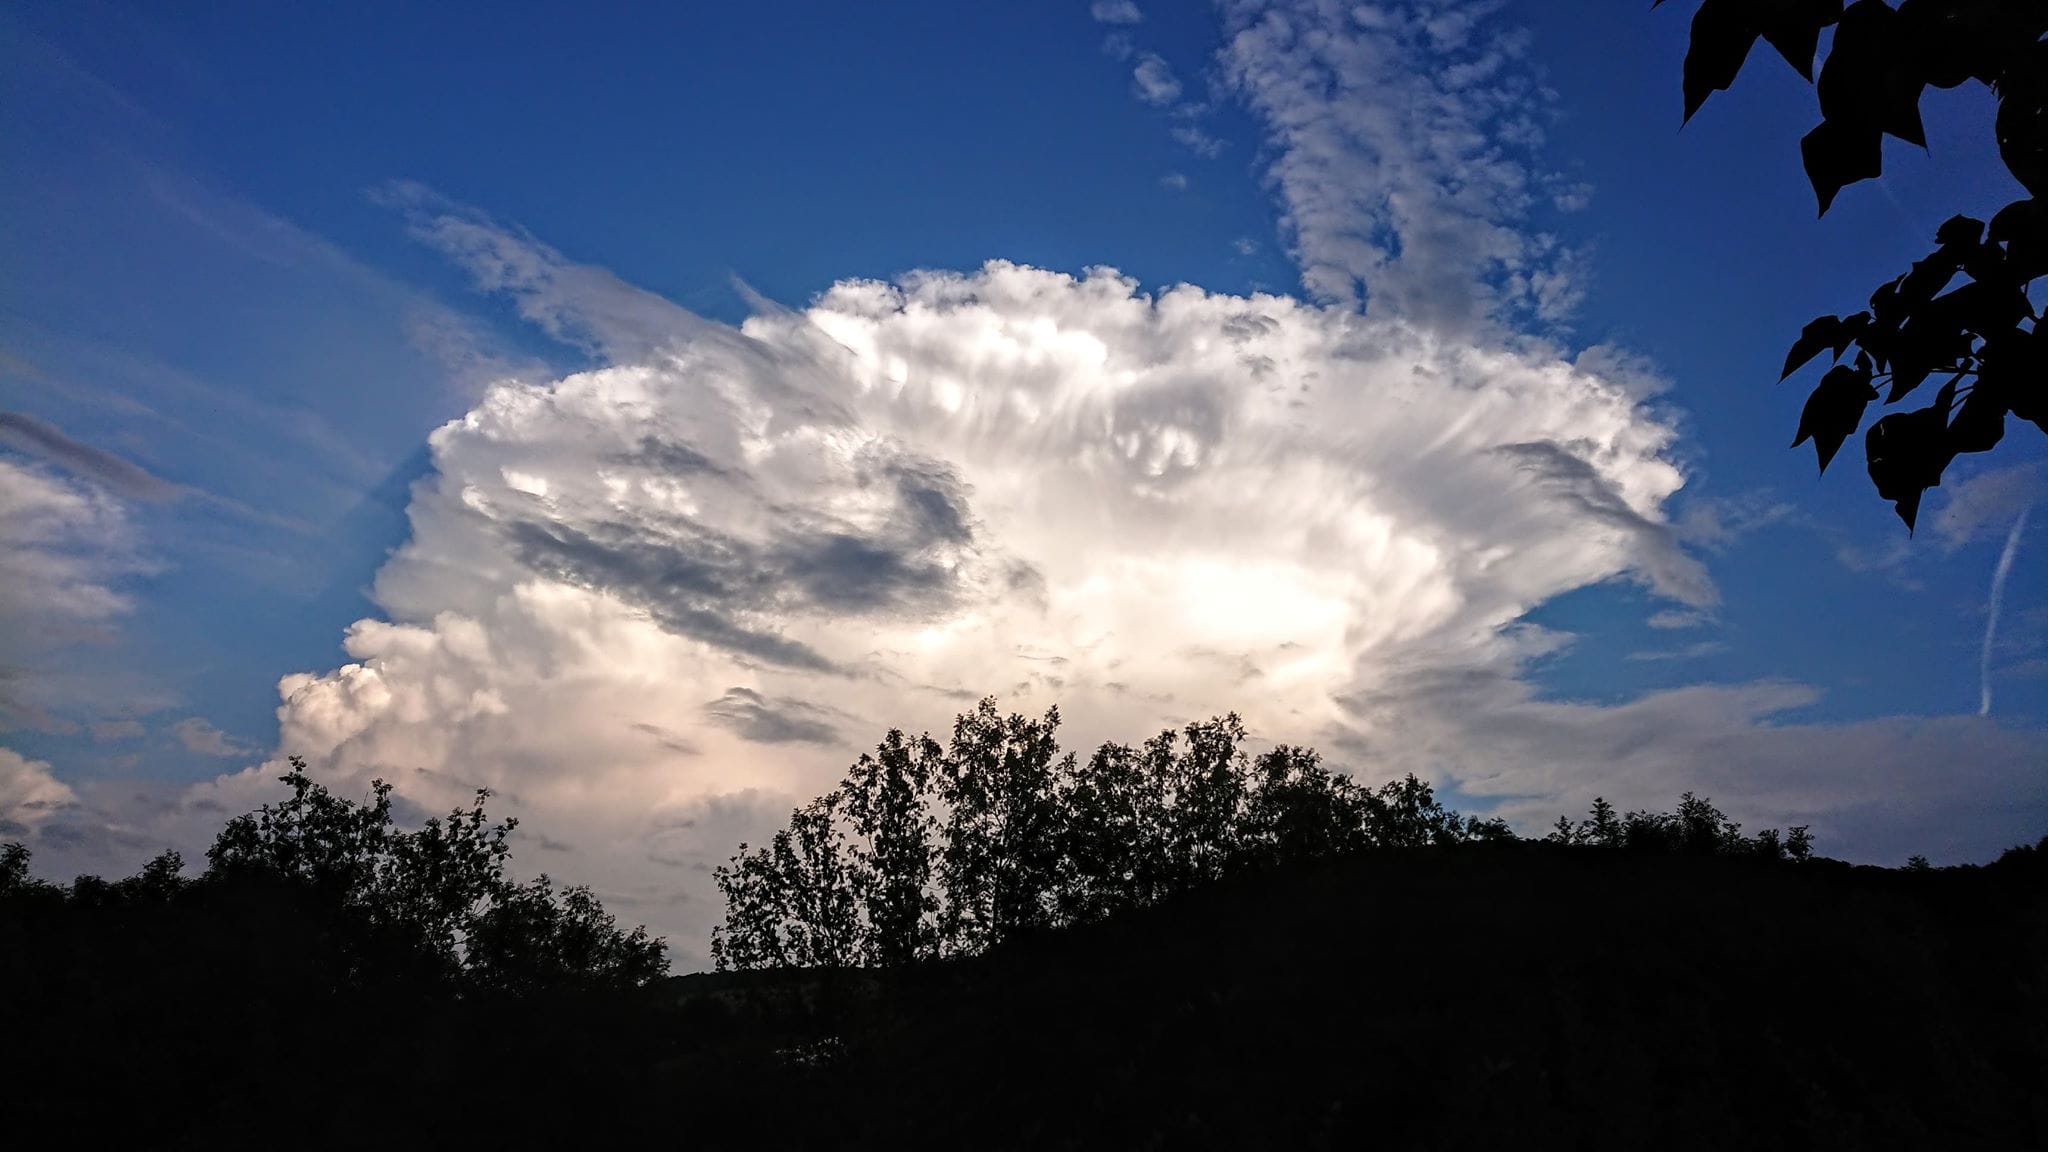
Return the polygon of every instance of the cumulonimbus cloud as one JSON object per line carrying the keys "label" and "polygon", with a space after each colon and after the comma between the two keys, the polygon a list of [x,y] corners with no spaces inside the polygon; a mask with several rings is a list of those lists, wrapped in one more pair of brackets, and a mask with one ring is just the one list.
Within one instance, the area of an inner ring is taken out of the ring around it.
{"label": "cumulonimbus cloud", "polygon": [[[1541,700],[1524,673],[1564,640],[1521,621],[1534,605],[1604,580],[1635,580],[1686,611],[1711,608],[1717,592],[1662,513],[1684,477],[1667,457],[1674,431],[1645,405],[1640,386],[1551,358],[1449,342],[1417,327],[1281,297],[1221,295],[1182,285],[1154,296],[1107,268],[1080,277],[994,261],[978,271],[839,283],[802,312],[768,308],[736,329],[694,319],[643,357],[543,384],[504,382],[432,437],[434,473],[414,489],[411,538],[379,572],[374,595],[386,615],[348,630],[349,665],[284,680],[281,744],[346,781],[382,776],[429,809],[489,785],[577,855],[584,875],[695,954],[718,913],[707,870],[796,801],[823,789],[888,726],[941,729],[967,701],[990,692],[1018,710],[1060,704],[1076,744],[1128,738],[1234,708],[1266,739],[1314,742],[1370,777],[1411,770],[1527,806],[1573,802],[1595,787],[1621,802],[1661,803],[1702,778],[1741,780],[1760,814],[1818,811],[1854,793],[1835,759],[1802,760],[1836,737],[1878,749],[1856,769],[1913,778],[1881,749],[1926,749],[1914,732],[1777,724],[1816,695],[1797,684],[1691,689],[1610,706]],[[561,322],[593,331],[612,291],[583,298],[544,286]],[[1994,774],[2032,750],[2025,735],[1971,730]],[[1719,761],[1725,752],[1803,783],[1770,785]],[[267,767],[208,787],[221,797],[251,797]],[[1844,825],[1837,841],[1891,844]]]}
{"label": "cumulonimbus cloud", "polygon": [[[1517,619],[1563,590],[1631,578],[1687,606],[1712,603],[1712,582],[1675,544],[1661,508],[1683,479],[1665,454],[1673,435],[1630,388],[1563,361],[1447,342],[1423,329],[1275,296],[1232,296],[1181,286],[1154,296],[1107,268],[1076,276],[994,261],[978,271],[840,283],[803,311],[766,309],[735,330],[688,317],[665,342],[635,319],[626,361],[545,384],[505,382],[432,437],[434,473],[414,490],[411,537],[379,574],[374,595],[386,614],[349,630],[349,666],[285,680],[281,745],[355,781],[382,774],[429,808],[487,784],[531,810],[538,828],[585,849],[583,866],[693,948],[715,915],[703,870],[779,805],[822,788],[887,725],[941,728],[966,700],[992,692],[1017,709],[1060,704],[1081,742],[1127,737],[1234,708],[1270,739],[1368,740],[1386,723],[1353,702],[1425,677],[1512,676],[1532,649]],[[427,219],[419,228],[566,331],[608,332],[619,322],[588,314],[629,298],[636,319],[658,313],[632,292],[579,293],[561,286],[607,281],[466,215],[460,235]],[[660,905],[662,883],[689,899]]]}

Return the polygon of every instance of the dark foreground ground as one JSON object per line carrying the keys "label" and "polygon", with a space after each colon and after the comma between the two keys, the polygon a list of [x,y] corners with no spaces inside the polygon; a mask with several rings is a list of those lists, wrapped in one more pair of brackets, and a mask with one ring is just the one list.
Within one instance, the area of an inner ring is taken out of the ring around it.
{"label": "dark foreground ground", "polygon": [[2048,852],[2023,849],[1993,867],[1919,872],[1629,854],[1524,843],[1381,852],[1323,867],[1247,876],[1117,922],[894,976],[803,973],[681,976],[631,996],[458,1004],[391,990],[336,994],[301,978],[308,939],[250,937],[251,925],[103,925],[0,941],[0,1132],[12,1147],[541,1147],[812,1148],[2048,1148]]}

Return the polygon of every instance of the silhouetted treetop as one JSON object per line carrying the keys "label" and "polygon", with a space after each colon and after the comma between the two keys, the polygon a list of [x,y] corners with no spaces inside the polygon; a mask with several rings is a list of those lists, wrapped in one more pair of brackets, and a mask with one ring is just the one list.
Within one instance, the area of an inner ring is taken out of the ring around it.
{"label": "silhouetted treetop", "polygon": [[471,805],[407,831],[394,822],[390,785],[377,780],[366,803],[338,796],[310,777],[305,760],[293,756],[283,777],[287,797],[229,821],[207,853],[208,869],[196,879],[184,877],[180,854],[166,851],[130,878],[112,882],[81,875],[66,889],[30,878],[28,849],[17,843],[0,847],[0,897],[56,918],[93,909],[113,909],[167,924],[209,925],[213,931],[295,937],[318,945],[306,971],[322,971],[329,988],[370,988],[402,983],[463,993],[518,995],[585,987],[634,988],[667,973],[664,943],[639,928],[624,932],[586,887],[557,890],[546,875],[521,884],[507,873],[514,820],[493,822],[484,809],[489,792],[479,789]]}
{"label": "silhouetted treetop", "polygon": [[[893,731],[854,763],[837,788],[792,812],[788,825],[761,848],[744,844],[715,874],[727,908],[711,947],[719,969],[898,967],[933,958],[971,955],[1052,930],[1105,920],[1250,870],[1303,864],[1381,849],[1419,849],[1517,840],[1506,821],[1467,816],[1443,806],[1428,783],[1411,774],[1373,789],[1327,767],[1313,749],[1284,744],[1252,757],[1243,723],[1235,713],[1161,732],[1139,746],[1105,743],[1085,761],[1057,747],[1058,709],[1037,718],[1002,714],[991,697],[957,718],[949,744]],[[1711,803],[1687,793],[1674,814],[1634,811],[1621,818],[1602,798],[1584,824],[1561,820],[1549,840],[1653,852],[1804,860],[1811,852],[1805,828],[1748,838]]]}

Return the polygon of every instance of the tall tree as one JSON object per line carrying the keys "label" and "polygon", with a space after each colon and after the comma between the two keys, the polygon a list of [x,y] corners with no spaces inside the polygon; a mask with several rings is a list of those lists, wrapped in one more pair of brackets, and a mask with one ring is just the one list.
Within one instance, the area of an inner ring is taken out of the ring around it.
{"label": "tall tree", "polygon": [[1279,864],[1327,858],[1364,847],[1364,794],[1349,778],[1326,769],[1314,749],[1282,744],[1257,758],[1252,769],[1253,788],[1247,802],[1240,851],[1248,863]]}
{"label": "tall tree", "polygon": [[1249,768],[1240,747],[1246,734],[1240,717],[1234,712],[1223,717],[1190,723],[1185,728],[1186,747],[1173,762],[1170,779],[1171,800],[1168,835],[1169,864],[1175,885],[1184,888],[1214,880],[1233,864],[1238,851],[1241,821],[1249,790]]}
{"label": "tall tree", "polygon": [[1126,744],[1105,743],[1063,783],[1059,802],[1063,811],[1060,915],[1068,922],[1089,922],[1152,902],[1165,880],[1165,777],[1148,769],[1148,759]]}
{"label": "tall tree", "polygon": [[713,930],[709,951],[718,970],[792,967],[844,968],[861,962],[871,943],[862,911],[868,896],[862,859],[848,839],[847,794],[843,788],[826,793],[791,811],[788,823],[759,848],[741,842],[733,856],[713,871],[726,907],[724,921]]}
{"label": "tall tree", "polygon": [[991,696],[957,718],[949,752],[942,762],[939,795],[947,811],[940,871],[943,892],[942,931],[949,952],[975,952],[1051,924],[1056,905],[1060,844],[1059,778],[1073,771],[1073,757],[1060,758],[1057,742],[1059,711],[1053,706],[1038,720],[1015,714],[1004,718]]}
{"label": "tall tree", "polygon": [[1823,216],[1843,186],[1881,174],[1884,135],[1926,147],[1919,107],[1922,91],[1974,82],[1989,87],[1998,100],[1993,128],[2002,160],[2029,196],[2000,209],[1988,223],[1958,214],[1937,229],[1935,251],[1872,293],[1865,311],[1820,317],[1806,324],[1786,357],[1781,380],[1826,352],[1831,356],[1801,415],[1793,447],[1812,441],[1823,473],[1846,439],[1857,431],[1871,402],[1898,403],[1931,379],[1939,381],[1930,404],[1881,416],[1865,433],[1866,471],[1911,531],[1923,496],[1958,454],[1990,451],[2005,435],[2008,413],[2048,431],[2048,349],[2036,331],[2039,314],[2030,289],[2048,265],[2048,93],[2048,2],[2024,0],[1855,0],[1702,0],[1695,11],[1683,70],[1684,116],[1688,121],[1712,92],[1729,88],[1759,37],[1811,82],[1822,29],[1835,28],[1816,86],[1822,121],[1801,140],[1804,165]]}
{"label": "tall tree", "polygon": [[900,966],[931,955],[937,942],[937,900],[931,889],[936,821],[930,810],[930,793],[942,770],[943,750],[928,734],[908,740],[901,730],[891,730],[872,755],[865,754],[851,767],[841,788],[854,832],[855,883],[867,923],[864,951],[866,962],[880,966]]}

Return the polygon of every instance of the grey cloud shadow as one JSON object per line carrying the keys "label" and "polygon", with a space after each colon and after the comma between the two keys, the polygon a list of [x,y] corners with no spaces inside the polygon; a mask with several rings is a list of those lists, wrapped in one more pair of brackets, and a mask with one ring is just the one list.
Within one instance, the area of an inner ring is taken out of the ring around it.
{"label": "grey cloud shadow", "polygon": [[1719,595],[1703,566],[1683,550],[1671,525],[1652,520],[1631,508],[1612,484],[1587,461],[1555,441],[1534,441],[1502,445],[1493,449],[1560,499],[1568,501],[1589,517],[1623,531],[1637,543],[1637,561],[1654,590],[1695,608],[1709,608],[1718,603]]}
{"label": "grey cloud shadow", "polygon": [[51,461],[78,477],[94,481],[111,492],[126,499],[148,502],[170,502],[192,494],[193,490],[161,478],[118,455],[74,439],[55,426],[26,413],[0,410],[0,442]]}
{"label": "grey cloud shadow", "polygon": [[[975,532],[966,486],[949,466],[905,452],[890,449],[863,466],[862,483],[890,485],[893,499],[888,516],[871,531],[799,508],[770,508],[781,522],[764,543],[675,518],[623,517],[574,526],[536,505],[517,509],[498,526],[522,564],[551,577],[615,594],[647,611],[664,627],[744,657],[787,668],[832,672],[841,670],[813,648],[754,621],[796,615],[923,614],[942,610],[968,595],[967,578],[955,557],[974,548]],[[667,453],[700,472],[720,467],[689,446],[642,442],[641,455]]]}
{"label": "grey cloud shadow", "polygon": [[683,736],[659,725],[648,722],[636,722],[630,726],[635,730],[650,736],[661,746],[671,751],[686,755],[697,755],[700,750]]}
{"label": "grey cloud shadow", "polygon": [[842,737],[829,718],[843,714],[804,701],[786,697],[770,697],[749,688],[735,686],[718,699],[705,703],[702,710],[709,719],[753,742],[766,744],[803,743],[831,746],[842,742]]}

